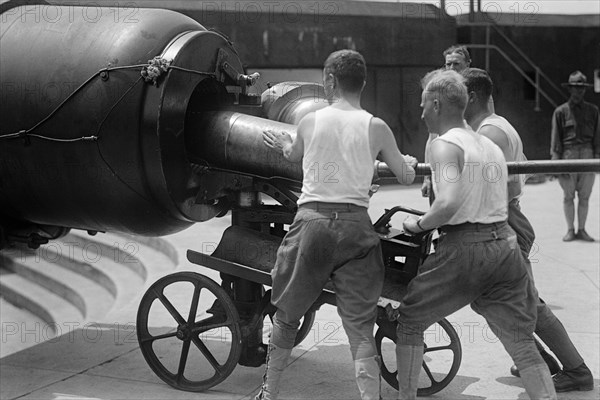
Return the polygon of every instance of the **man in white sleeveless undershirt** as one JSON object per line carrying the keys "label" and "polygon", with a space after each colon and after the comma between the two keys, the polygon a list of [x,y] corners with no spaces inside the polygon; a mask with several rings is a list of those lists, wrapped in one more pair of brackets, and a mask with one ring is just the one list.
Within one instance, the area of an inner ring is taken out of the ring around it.
{"label": "man in white sleeveless undershirt", "polygon": [[328,107],[309,114],[300,121],[295,138],[284,132],[264,131],[264,140],[267,145],[281,152],[290,161],[302,162],[303,183],[296,216],[278,251],[276,264],[273,270],[272,302],[277,308],[268,350],[266,374],[257,400],[277,399],[281,375],[293,348],[300,319],[317,299],[326,283],[331,279],[336,297],[336,305],[349,341],[351,353],[355,366],[356,380],[362,399],[380,400],[380,368],[373,333],[377,312],[377,302],[383,286],[384,270],[380,240],[372,225],[367,210],[369,203],[369,192],[374,172],[374,163],[378,155],[386,162],[402,184],[410,184],[414,181],[416,158],[401,154],[391,131],[387,124],[361,108],[360,100],[366,77],[366,66],[363,57],[357,51],[341,50],[331,54],[325,62],[323,73],[325,92],[333,101]]}
{"label": "man in white sleeveless undershirt", "polygon": [[[563,366],[562,370],[554,358],[546,352],[542,345],[538,342],[535,342],[552,375],[555,388],[557,392],[580,390],[585,391],[593,390],[594,382],[592,374],[572,342],[564,326],[542,299],[538,297],[537,308],[537,320],[535,333],[557,357]],[[493,82],[485,70],[469,68],[462,71],[469,94],[469,100],[465,115],[468,124],[480,134],[487,137],[500,147],[507,161],[521,162],[526,160],[521,139],[515,128],[504,118],[496,114],[489,105],[489,98],[492,92]],[[519,203],[526,175],[511,175],[508,180],[508,223],[517,235],[518,242],[531,280],[534,281],[533,272],[528,258],[535,239],[535,233],[532,226],[521,210]],[[512,366],[511,375],[520,376],[519,368]]]}
{"label": "man in white sleeveless undershirt", "polygon": [[468,98],[464,78],[455,71],[434,71],[424,78],[421,105],[424,119],[430,132],[438,132],[439,136],[431,142],[429,158],[432,170],[433,202],[429,211],[417,220],[409,219],[403,223],[405,231],[415,233],[438,228],[441,233],[435,253],[431,254],[420,267],[417,275],[411,282],[398,310],[396,351],[400,400],[415,400],[423,356],[423,335],[425,330],[434,323],[470,304],[472,309],[484,317],[519,369],[524,386],[531,399],[556,400],[556,395],[550,374],[533,341],[533,331],[535,327],[537,297],[518,246],[516,235],[507,222],[507,165],[501,150],[492,141],[470,129],[463,120]]}

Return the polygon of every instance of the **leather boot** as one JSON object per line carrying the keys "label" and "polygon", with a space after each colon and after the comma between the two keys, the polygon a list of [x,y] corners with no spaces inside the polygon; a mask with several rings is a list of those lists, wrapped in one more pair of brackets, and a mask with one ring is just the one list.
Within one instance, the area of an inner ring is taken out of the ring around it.
{"label": "leather boot", "polygon": [[418,387],[419,376],[423,360],[423,346],[397,345],[396,348],[396,352],[398,372],[399,394],[398,400],[416,400],[416,396]]}
{"label": "leather boot", "polygon": [[355,367],[356,380],[361,396],[361,400],[380,400],[380,385],[381,381],[380,370],[380,358],[377,356],[366,358],[354,360]]}
{"label": "leather boot", "polygon": [[548,369],[545,364],[536,364],[520,371],[523,384],[530,399],[541,400],[556,400],[557,398],[555,389]]}
{"label": "leather boot", "polygon": [[276,400],[279,392],[279,384],[281,377],[283,371],[287,365],[287,362],[291,353],[292,349],[287,349],[278,347],[273,344],[269,344],[268,349],[266,370],[263,379],[263,383],[260,392],[255,396],[255,400]]}
{"label": "leather boot", "polygon": [[584,362],[581,365],[574,369],[561,371],[553,377],[553,381],[556,391],[556,392],[579,391],[591,391],[594,387],[594,380],[591,372]]}

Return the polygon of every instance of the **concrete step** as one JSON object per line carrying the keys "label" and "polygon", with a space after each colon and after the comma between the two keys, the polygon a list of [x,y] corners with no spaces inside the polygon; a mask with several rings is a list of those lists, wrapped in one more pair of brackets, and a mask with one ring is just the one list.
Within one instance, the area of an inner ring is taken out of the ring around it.
{"label": "concrete step", "polygon": [[[135,298],[143,286],[146,280],[147,272],[143,262],[138,259],[123,253],[117,246],[123,249],[123,244],[112,241],[108,244],[98,240],[97,237],[92,237],[76,234],[71,234],[52,243],[59,247],[61,252],[70,252],[71,256],[67,257],[74,261],[62,265],[78,269],[82,273],[90,277],[94,277],[108,290],[114,294],[113,306],[106,314],[95,318],[95,322],[102,321],[112,312],[120,310]],[[80,268],[82,263],[88,267]]]}
{"label": "concrete step", "polygon": [[88,237],[88,240],[92,240],[96,242],[116,247],[120,250],[117,254],[121,261],[128,264],[138,262],[142,264],[146,272],[146,278],[148,282],[150,276],[161,276],[174,270],[179,264],[179,253],[172,244],[162,238],[137,236],[133,235],[114,233],[108,234],[98,234],[92,238]]}
{"label": "concrete step", "polygon": [[22,349],[22,342],[26,340],[23,336],[23,332],[30,331],[36,327],[40,327],[46,324],[43,320],[36,315],[23,308],[17,307],[0,296],[0,322],[1,326],[0,351],[0,357],[17,352]]}
{"label": "concrete step", "polygon": [[[84,317],[80,310],[68,300],[16,273],[2,273],[0,277],[0,294],[3,300],[15,307],[23,309],[27,312],[17,314],[15,320],[3,326],[3,342],[0,348],[0,358],[12,353],[37,344],[61,335],[81,325]],[[27,318],[29,313],[36,316],[31,319]]]}
{"label": "concrete step", "polygon": [[49,262],[56,264],[65,269],[83,276],[101,286],[116,298],[118,294],[118,287],[117,282],[120,278],[121,270],[129,270],[120,267],[112,271],[105,268],[106,262],[90,262],[95,260],[89,259],[89,256],[83,257],[83,250],[68,242],[63,239],[59,239],[35,251],[33,255],[37,258],[42,258]]}
{"label": "concrete step", "polygon": [[66,236],[59,241],[50,242],[47,246],[53,245],[60,246],[62,252],[72,252],[74,257],[83,261],[91,265],[101,265],[106,262],[110,263],[114,263],[131,271],[140,277],[145,281],[148,275],[147,268],[137,255],[139,251],[139,246],[134,243],[125,243],[116,236],[109,234],[99,234],[95,236],[90,236],[80,231],[76,231]]}
{"label": "concrete step", "polygon": [[[153,265],[155,261],[156,263],[165,263],[161,265],[169,270],[179,265],[180,260],[178,250],[167,240],[157,237],[147,237],[115,233],[113,235],[129,242],[136,242],[141,244],[145,247],[157,253],[158,259],[152,257]],[[140,255],[145,259],[146,252],[142,252]],[[155,269],[154,264],[151,269]],[[161,260],[162,256],[166,259]]]}
{"label": "concrete step", "polygon": [[179,253],[170,243],[161,238],[145,237],[123,234],[101,234],[91,237],[76,232],[77,239],[84,243],[90,242],[102,246],[110,246],[111,252],[110,257],[119,261],[129,267],[131,271],[139,271],[143,269],[144,280],[138,284],[130,280],[126,288],[119,288],[120,303],[124,306],[114,307],[112,312],[105,317],[104,321],[109,323],[115,320],[126,320],[134,325],[136,314],[131,311],[136,311],[140,300],[148,287],[162,276],[172,273],[177,268],[179,261]]}
{"label": "concrete step", "polygon": [[24,340],[15,331],[33,331],[37,325],[48,331],[51,326],[57,327],[58,333],[64,333],[63,324],[74,324],[81,326],[92,323],[111,324],[118,320],[134,324],[137,305],[146,288],[160,277],[173,271],[178,263],[178,251],[169,243],[162,239],[113,234],[101,234],[90,236],[81,231],[74,231],[68,235],[45,245],[36,250],[17,248],[0,254],[0,294],[6,309],[12,310],[13,319],[23,325],[18,327],[8,326],[10,337],[3,338],[10,342],[10,346],[3,342],[4,349],[10,348],[11,352],[29,347],[50,334],[26,335]]}
{"label": "concrete step", "polygon": [[[81,271],[92,271],[94,267],[83,268],[79,271],[73,268],[65,268],[64,265],[70,264],[68,258],[58,253],[52,253],[39,249],[35,252],[23,253],[24,257],[5,261],[5,268],[65,299],[75,306],[83,316],[84,321],[93,321],[106,315],[112,307],[115,298],[113,294],[97,281],[86,276]],[[15,287],[12,289],[21,291],[21,288]]]}

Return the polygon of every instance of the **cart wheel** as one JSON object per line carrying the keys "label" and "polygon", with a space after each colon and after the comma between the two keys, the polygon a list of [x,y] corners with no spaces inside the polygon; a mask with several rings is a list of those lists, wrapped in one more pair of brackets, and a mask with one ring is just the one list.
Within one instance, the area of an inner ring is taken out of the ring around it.
{"label": "cart wheel", "polygon": [[238,363],[241,351],[241,337],[240,320],[236,309],[226,292],[214,281],[200,274],[192,272],[179,272],[164,277],[155,282],[143,296],[137,313],[137,333],[139,345],[145,360],[158,377],[173,387],[182,390],[196,392],[205,390],[218,384],[228,377]]}
{"label": "cart wheel", "polygon": [[[418,396],[429,396],[445,388],[456,375],[460,366],[462,355],[462,350],[458,334],[446,319],[442,319],[424,332],[425,343],[422,368],[426,374],[421,373],[419,380]],[[395,357],[396,324],[391,322],[379,326],[375,336],[377,350],[382,360],[381,371],[382,376],[386,382],[397,390],[398,389],[396,355]]]}

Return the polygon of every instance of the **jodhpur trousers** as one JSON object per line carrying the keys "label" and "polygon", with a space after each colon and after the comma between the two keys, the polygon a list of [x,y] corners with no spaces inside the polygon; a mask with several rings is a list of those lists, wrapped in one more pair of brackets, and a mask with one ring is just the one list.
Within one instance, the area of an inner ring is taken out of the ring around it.
{"label": "jodhpur trousers", "polygon": [[490,224],[465,224],[443,227],[436,252],[427,258],[416,277],[409,283],[408,292],[399,308],[398,327],[398,343],[402,345],[423,346],[423,333],[430,325],[469,304],[472,309],[483,316],[490,328],[499,339],[520,370],[544,362],[533,342],[533,333],[536,322],[536,305],[539,300],[527,272],[514,232],[505,222]]}
{"label": "jodhpur trousers", "polygon": [[349,340],[353,360],[377,356],[373,335],[373,330],[377,314],[377,302],[383,286],[384,268],[379,237],[373,228],[366,208],[344,203],[330,203],[312,202],[300,206],[293,223],[278,250],[276,265],[272,272],[273,283],[272,292],[272,302],[278,309],[275,315],[272,339],[273,344],[285,348],[292,348],[300,319],[313,304],[329,280],[336,294],[337,309]]}

